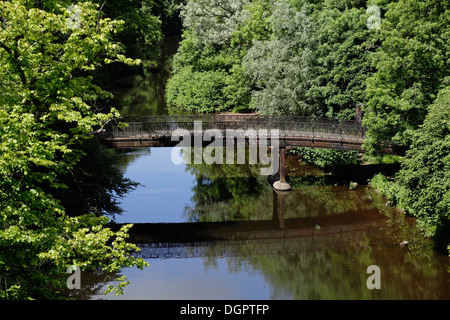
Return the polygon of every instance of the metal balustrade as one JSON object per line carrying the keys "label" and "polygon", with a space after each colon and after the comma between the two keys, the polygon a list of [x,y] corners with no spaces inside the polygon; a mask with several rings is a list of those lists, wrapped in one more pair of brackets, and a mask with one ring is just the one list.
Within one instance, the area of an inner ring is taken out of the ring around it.
{"label": "metal balustrade", "polygon": [[200,122],[202,131],[213,129],[219,130],[225,136],[227,130],[246,130],[248,134],[252,134],[252,129],[256,135],[260,129],[264,129],[268,130],[277,129],[280,138],[290,137],[293,138],[297,137],[331,139],[341,139],[360,141],[364,139],[365,131],[359,122],[355,121],[293,116],[261,115],[178,115],[174,116],[159,116],[127,117],[120,120],[120,122],[128,124],[122,130],[115,124],[111,124],[105,127],[105,131],[102,135],[103,139],[126,138],[145,138],[170,137],[176,129],[184,129],[194,134],[195,122]]}

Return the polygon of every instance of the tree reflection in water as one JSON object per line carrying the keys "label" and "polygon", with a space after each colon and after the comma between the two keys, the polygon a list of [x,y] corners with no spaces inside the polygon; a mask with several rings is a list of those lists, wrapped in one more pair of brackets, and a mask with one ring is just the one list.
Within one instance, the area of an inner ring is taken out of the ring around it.
{"label": "tree reflection in water", "polygon": [[[326,215],[338,220],[344,215],[352,213],[369,213],[386,218],[386,223],[360,231],[325,235],[321,235],[319,225],[317,235],[306,238],[281,239],[262,241],[246,241],[233,244],[229,242],[217,242],[204,247],[203,257],[205,266],[214,266],[225,253],[230,272],[238,272],[244,268],[261,273],[272,288],[271,298],[280,299],[441,299],[449,296],[449,275],[446,270],[446,259],[433,251],[430,242],[422,236],[413,223],[401,212],[387,205],[385,199],[369,187],[361,186],[356,190],[350,190],[348,185],[336,186],[332,177],[303,164],[291,165],[291,169],[288,173],[292,191],[285,195],[277,195],[267,182],[266,178],[258,176],[258,168],[249,166],[225,165],[218,167],[199,165],[188,165],[188,169],[198,178],[193,199],[195,205],[186,209],[186,216],[191,221],[258,220],[304,218]],[[366,286],[367,277],[366,268],[373,264],[379,265],[383,271],[383,290],[368,290]],[[404,250],[397,245],[404,239],[412,239],[413,245]]]}
{"label": "tree reflection in water", "polygon": [[[377,217],[380,223],[348,232],[342,231],[327,233],[325,227],[319,225],[309,236],[273,239],[222,240],[192,243],[140,243],[141,252],[136,254],[147,259],[151,270],[152,261],[165,261],[170,264],[171,259],[201,259],[205,269],[219,269],[225,262],[228,274],[258,275],[265,282],[270,299],[450,299],[450,278],[448,272],[448,257],[440,256],[432,250],[429,241],[418,232],[411,220],[401,212],[387,205],[385,199],[369,187],[361,186],[351,191],[347,185],[336,186],[333,177],[315,169],[309,174],[306,168],[301,165],[293,166],[291,162],[287,172],[292,191],[284,195],[275,194],[266,177],[260,177],[258,168],[245,165],[187,165],[187,169],[196,177],[197,183],[194,187],[193,204],[185,209],[186,221],[234,221],[283,220],[287,222],[298,219],[320,218],[324,221],[338,221],[356,215]],[[378,265],[381,270],[381,290],[369,290],[366,285],[368,275],[366,271],[369,265]],[[403,248],[398,245],[402,240],[409,240],[411,245]],[[92,280],[92,287],[97,288],[106,282],[99,283]],[[284,196],[284,204],[279,200]],[[149,279],[153,276],[150,270]]]}

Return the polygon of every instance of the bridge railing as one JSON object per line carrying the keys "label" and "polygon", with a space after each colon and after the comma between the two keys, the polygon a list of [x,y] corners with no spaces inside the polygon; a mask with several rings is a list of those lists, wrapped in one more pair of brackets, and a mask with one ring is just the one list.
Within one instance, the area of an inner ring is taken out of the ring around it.
{"label": "bridge railing", "polygon": [[126,137],[146,137],[169,136],[177,129],[185,129],[193,132],[195,121],[201,121],[201,130],[216,129],[220,130],[225,135],[227,129],[241,130],[278,129],[280,137],[303,137],[336,139],[343,138],[353,138],[359,140],[364,138],[365,131],[357,121],[339,120],[324,118],[301,117],[295,116],[253,115],[179,115],[175,116],[159,116],[137,117],[127,117],[120,120],[128,125],[124,128],[120,129],[115,125],[107,126],[103,137],[115,138]]}

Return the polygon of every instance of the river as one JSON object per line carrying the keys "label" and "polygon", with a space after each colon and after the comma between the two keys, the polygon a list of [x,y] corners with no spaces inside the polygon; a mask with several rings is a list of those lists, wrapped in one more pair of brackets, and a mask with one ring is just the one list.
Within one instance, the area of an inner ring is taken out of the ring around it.
{"label": "river", "polygon": [[[200,165],[174,164],[171,160],[171,147],[121,151],[124,160],[120,162],[127,177],[142,184],[122,200],[125,213],[115,218],[117,223],[161,223],[165,224],[231,221],[241,225],[237,231],[231,231],[225,240],[209,241],[171,241],[145,240],[138,244],[142,251],[138,254],[151,265],[143,270],[125,267],[120,274],[126,276],[130,283],[119,296],[99,293],[111,282],[92,280],[97,286],[85,299],[146,299],[153,300],[194,299],[269,300],[326,299],[450,299],[449,257],[434,252],[416,229],[412,219],[404,217],[403,213],[386,204],[386,200],[368,186],[361,185],[354,191],[346,185],[335,185],[333,177],[300,162],[296,156],[288,156],[288,176],[293,188],[287,195],[274,194],[269,182],[248,165],[222,165],[221,169]],[[367,268],[374,265],[379,267],[379,289],[369,289],[368,281],[371,274]],[[255,231],[255,227],[248,223],[274,222],[269,226]],[[399,245],[404,240],[410,241],[412,245],[405,247]],[[283,208],[280,197],[284,197]]]}
{"label": "river", "polygon": [[[253,165],[200,165],[176,164],[171,160],[172,148],[148,148],[131,150],[117,150],[121,159],[118,164],[126,177],[142,184],[124,198],[122,202],[123,214],[114,218],[116,223],[152,224],[169,229],[177,225],[189,228],[202,223],[217,223],[230,222],[235,228],[226,228],[221,238],[183,240],[181,234],[161,240],[151,234],[137,242],[141,250],[137,255],[143,257],[150,265],[143,270],[125,268],[116,276],[125,275],[130,282],[121,296],[101,293],[111,281],[93,274],[83,274],[83,281],[88,289],[74,294],[77,299],[197,300],[223,299],[227,300],[398,299],[450,299],[449,257],[431,250],[429,241],[420,235],[412,218],[405,217],[402,212],[390,206],[380,194],[368,187],[364,178],[356,190],[350,190],[348,182],[303,163],[294,154],[287,157],[287,175],[293,189],[287,194],[276,194],[265,177]],[[165,59],[159,69],[121,79],[116,95],[123,101],[122,112],[126,115],[151,115],[167,113],[164,102],[164,83],[169,75]],[[167,46],[166,58],[177,46]],[[406,240],[411,243],[408,247],[399,244]]]}

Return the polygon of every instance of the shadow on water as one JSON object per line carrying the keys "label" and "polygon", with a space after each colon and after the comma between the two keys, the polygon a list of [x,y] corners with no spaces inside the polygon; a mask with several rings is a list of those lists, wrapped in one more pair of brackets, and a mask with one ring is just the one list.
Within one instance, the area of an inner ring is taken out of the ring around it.
{"label": "shadow on water", "polygon": [[400,168],[400,164],[368,164],[364,165],[352,165],[342,166],[334,170],[334,179],[339,183],[348,185],[352,181],[356,182],[361,185],[368,185],[368,180],[378,173],[382,173],[387,176],[391,176],[398,172]]}

